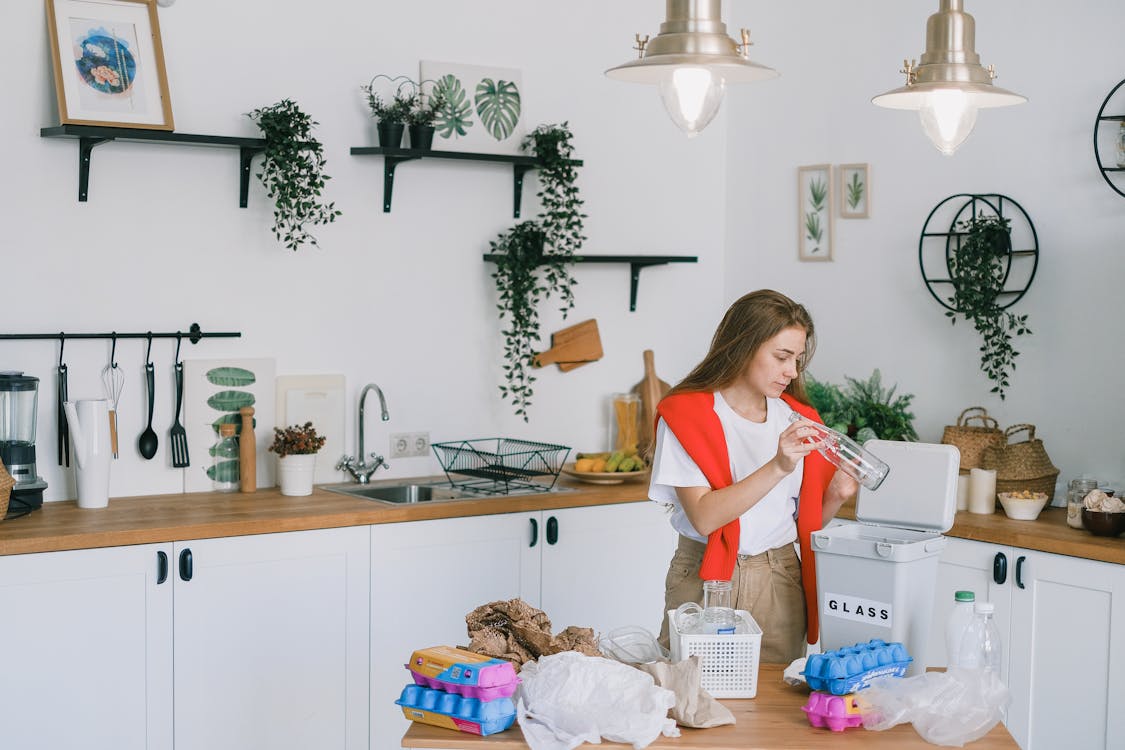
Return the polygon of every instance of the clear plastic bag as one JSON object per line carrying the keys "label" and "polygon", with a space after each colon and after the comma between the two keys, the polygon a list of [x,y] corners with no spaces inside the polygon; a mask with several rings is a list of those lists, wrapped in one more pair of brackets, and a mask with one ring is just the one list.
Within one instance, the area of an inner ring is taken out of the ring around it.
{"label": "clear plastic bag", "polygon": [[999,722],[1003,720],[1010,698],[1009,690],[992,670],[952,668],[945,672],[929,672],[909,678],[880,678],[866,689],[856,693],[856,700],[866,729],[879,731],[906,722],[911,722],[921,737],[930,743],[945,746],[960,747],[985,735]]}

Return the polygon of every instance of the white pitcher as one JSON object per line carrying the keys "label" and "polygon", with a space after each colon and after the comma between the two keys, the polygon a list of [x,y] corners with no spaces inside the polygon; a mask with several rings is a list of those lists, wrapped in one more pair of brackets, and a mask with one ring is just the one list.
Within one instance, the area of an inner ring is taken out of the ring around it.
{"label": "white pitcher", "polygon": [[108,504],[110,466],[112,458],[109,417],[109,399],[83,400],[64,403],[74,454],[77,459],[76,471],[78,496],[77,503],[80,508],[105,508]]}

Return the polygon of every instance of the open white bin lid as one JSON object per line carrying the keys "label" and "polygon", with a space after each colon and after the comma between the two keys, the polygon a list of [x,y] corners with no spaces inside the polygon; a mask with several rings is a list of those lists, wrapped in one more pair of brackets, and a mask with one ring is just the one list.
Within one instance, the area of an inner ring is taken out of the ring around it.
{"label": "open white bin lid", "polygon": [[952,445],[872,439],[865,442],[863,446],[891,466],[889,473],[877,490],[871,491],[861,487],[856,502],[856,519],[865,524],[943,533],[952,527],[956,510],[957,481],[960,457],[958,449]]}

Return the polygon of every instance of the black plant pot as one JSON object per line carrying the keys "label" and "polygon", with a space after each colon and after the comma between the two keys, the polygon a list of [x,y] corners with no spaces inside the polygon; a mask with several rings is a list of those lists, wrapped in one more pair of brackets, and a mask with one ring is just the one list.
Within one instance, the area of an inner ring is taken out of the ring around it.
{"label": "black plant pot", "polygon": [[386,148],[400,148],[404,131],[404,124],[399,122],[388,122],[380,121],[376,124],[380,146]]}
{"label": "black plant pot", "polygon": [[421,150],[431,150],[435,131],[434,125],[410,125],[408,128],[410,139],[410,148]]}

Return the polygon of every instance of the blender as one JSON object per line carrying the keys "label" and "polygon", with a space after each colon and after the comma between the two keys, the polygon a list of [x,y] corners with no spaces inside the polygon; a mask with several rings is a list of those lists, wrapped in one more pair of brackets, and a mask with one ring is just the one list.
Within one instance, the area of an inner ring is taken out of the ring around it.
{"label": "blender", "polygon": [[6,371],[0,373],[0,459],[16,482],[12,489],[6,519],[21,516],[41,507],[43,499],[43,491],[48,485],[37,475],[35,449],[38,386],[38,377],[25,376],[23,372]]}

